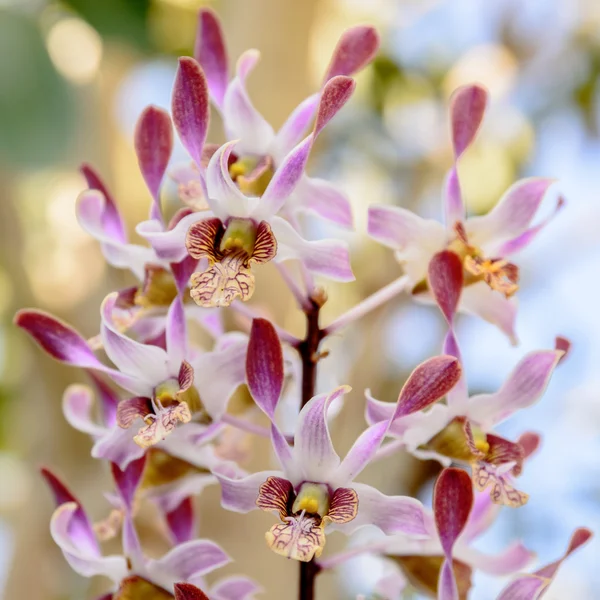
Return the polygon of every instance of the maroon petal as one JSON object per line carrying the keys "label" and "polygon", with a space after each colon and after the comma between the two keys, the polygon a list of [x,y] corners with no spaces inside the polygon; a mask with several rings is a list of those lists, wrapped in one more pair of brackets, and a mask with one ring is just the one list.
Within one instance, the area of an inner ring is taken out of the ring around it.
{"label": "maroon petal", "polygon": [[141,480],[145,465],[145,455],[140,458],[129,463],[125,470],[121,470],[115,463],[111,463],[111,471],[118,491],[127,509],[131,509],[135,493]]}
{"label": "maroon petal", "polygon": [[452,140],[455,154],[457,158],[465,151],[474,139],[481,124],[485,112],[487,101],[487,91],[483,88],[477,85],[471,85],[462,87],[455,91],[451,99],[450,111],[451,115]]}
{"label": "maroon petal", "polygon": [[201,590],[195,586],[191,584],[187,583],[178,583],[174,585],[175,595],[175,600],[209,600],[208,596]]}
{"label": "maroon petal", "polygon": [[172,111],[173,121],[182,143],[197,165],[201,165],[203,148],[207,133],[209,121],[209,108],[208,89],[206,79],[200,65],[193,59],[189,57],[181,57],[179,61],[179,65],[174,86],[172,100]]}
{"label": "maroon petal", "polygon": [[103,368],[86,341],[80,334],[68,325],[55,317],[40,310],[26,309],[17,312],[14,321],[17,326],[23,329],[49,354],[57,360],[76,366],[87,368]]}
{"label": "maroon petal", "polygon": [[516,442],[523,448],[523,460],[525,460],[535,453],[539,447],[541,443],[541,436],[534,432],[524,432]]}
{"label": "maroon petal", "polygon": [[349,77],[339,75],[328,80],[323,89],[318,109],[314,130],[315,138],[325,126],[345,104],[353,93],[355,86],[355,81]]}
{"label": "maroon petal", "polygon": [[325,82],[338,75],[344,75],[349,76],[359,71],[372,61],[379,48],[380,42],[380,38],[374,27],[362,25],[350,28],[343,33],[335,48],[323,82]]}
{"label": "maroon petal", "polygon": [[160,189],[171,155],[173,147],[173,139],[171,119],[166,111],[155,106],[149,106],[142,113],[137,123],[135,133],[135,148],[141,172],[154,200],[153,216],[162,219],[160,205]]}
{"label": "maroon petal", "polygon": [[282,346],[274,326],[266,319],[259,318],[253,320],[246,360],[246,373],[248,386],[253,397],[258,406],[273,420],[276,407],[282,390],[284,377],[284,367]]}
{"label": "maroon petal", "polygon": [[109,428],[116,424],[116,418],[118,406],[120,398],[116,391],[100,377],[92,372],[88,372],[88,374],[92,380],[98,392],[98,394],[102,411],[103,420],[106,427]]}
{"label": "maroon petal", "polygon": [[449,250],[445,250],[434,255],[429,264],[428,271],[428,278],[429,286],[436,301],[449,324],[452,324],[453,319],[457,309],[463,285],[463,267],[459,256],[455,253]]}
{"label": "maroon petal", "polygon": [[447,468],[442,471],[435,484],[433,500],[434,516],[442,547],[448,559],[451,559],[453,545],[465,527],[471,511],[474,498],[470,475],[461,469],[453,468]]}
{"label": "maroon petal", "polygon": [[591,539],[593,535],[592,531],[586,528],[577,528],[572,536],[568,547],[562,558],[536,571],[534,575],[550,579],[554,577],[558,569],[564,560],[568,558],[571,554],[577,550]]}
{"label": "maroon petal", "polygon": [[143,418],[153,412],[150,399],[146,397],[133,397],[120,401],[117,407],[116,420],[119,427],[126,429],[130,427],[137,418]]}
{"label": "maroon petal", "polygon": [[195,539],[196,524],[193,506],[192,499],[188,497],[181,502],[176,508],[166,514],[166,520],[173,540],[176,545]]}
{"label": "maroon petal", "polygon": [[453,356],[442,355],[426,360],[415,368],[402,388],[394,414],[391,421],[423,409],[441,398],[449,392],[460,379],[462,371],[459,361]]}
{"label": "maroon petal", "polygon": [[125,226],[113,197],[96,171],[88,163],[83,163],[79,169],[85,178],[89,189],[101,192],[105,199],[104,213],[102,217],[102,225],[109,237],[126,244],[127,239]]}
{"label": "maroon petal", "polygon": [[229,77],[227,52],[224,37],[219,19],[213,10],[206,8],[199,11],[198,25],[194,51],[194,57],[205,73],[211,95],[218,106],[222,106]]}

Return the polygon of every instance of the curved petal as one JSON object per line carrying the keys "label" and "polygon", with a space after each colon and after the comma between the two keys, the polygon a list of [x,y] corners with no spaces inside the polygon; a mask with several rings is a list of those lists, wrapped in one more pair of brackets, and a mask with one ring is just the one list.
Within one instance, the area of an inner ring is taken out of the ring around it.
{"label": "curved petal", "polygon": [[452,139],[455,156],[459,158],[462,154],[473,142],[481,124],[485,112],[488,99],[488,94],[486,90],[480,86],[476,85],[469,85],[458,88],[453,94],[450,101],[450,107]]}
{"label": "curved petal", "polygon": [[209,600],[205,593],[198,587],[192,584],[186,583],[176,583],[174,587],[175,600]]}
{"label": "curved petal", "polygon": [[297,106],[277,133],[271,151],[272,156],[277,163],[285,156],[298,144],[307,131],[316,113],[320,98],[320,94],[318,93],[307,98]]}
{"label": "curved petal", "polygon": [[476,422],[483,430],[487,431],[520,409],[528,407],[538,401],[546,389],[555,368],[563,354],[562,351],[549,350],[530,353],[518,363],[498,392],[490,394],[480,394],[470,398],[468,412],[469,418]]}
{"label": "curved petal", "polygon": [[334,50],[324,78],[324,83],[335,76],[342,75],[350,76],[359,71],[371,62],[379,49],[380,41],[379,35],[374,27],[365,25],[359,25],[350,28],[343,32]]}
{"label": "curved petal", "polygon": [[96,423],[93,417],[93,412],[94,398],[93,391],[88,386],[74,384],[68,387],[63,396],[63,413],[68,423],[77,430],[95,437],[100,436],[106,433],[106,429]]}
{"label": "curved petal", "polygon": [[447,558],[442,565],[439,577],[437,599],[440,600],[459,600],[459,595],[458,588],[452,564]]}
{"label": "curved petal", "polygon": [[469,242],[486,250],[486,246],[490,246],[515,237],[523,233],[528,227],[538,209],[545,194],[554,180],[546,178],[527,178],[519,181],[512,185],[488,214],[468,219],[466,223],[466,229]]}
{"label": "curved petal", "polygon": [[[457,384],[447,393],[446,398],[447,403],[454,410],[455,414],[463,414],[467,410],[468,398],[468,388],[464,368],[461,377]],[[460,364],[462,364],[462,358],[460,350],[454,331],[451,328],[447,333],[444,341],[443,352],[445,354],[456,357]]]}
{"label": "curved petal", "polygon": [[245,382],[246,378],[245,366],[247,349],[247,341],[236,337],[226,347],[202,354],[191,362],[194,369],[195,385],[198,389],[203,404],[208,413],[213,419],[218,420],[225,412],[227,408],[227,402],[239,385]]}
{"label": "curved petal", "polygon": [[243,576],[231,576],[218,581],[210,588],[210,596],[216,600],[252,600],[255,594],[260,594],[263,590],[259,585],[251,579]]}
{"label": "curved petal", "polygon": [[357,492],[359,501],[358,513],[355,519],[342,525],[330,525],[334,529],[339,529],[349,535],[361,527],[368,525],[374,525],[387,534],[398,533],[403,533],[413,536],[429,537],[434,528],[431,519],[420,502],[413,498],[402,496],[386,496],[373,487],[362,483],[353,483],[352,488]]}
{"label": "curved petal", "polygon": [[446,241],[446,232],[444,226],[436,221],[423,219],[410,211],[399,207],[381,206],[370,206],[368,213],[368,222],[367,229],[370,236],[381,243],[395,250],[397,259],[404,264],[405,270],[413,283],[418,283],[426,277],[430,259],[437,252],[444,248]]}
{"label": "curved petal", "polygon": [[102,575],[110,578],[113,582],[118,583],[127,575],[128,569],[125,557],[113,555],[105,557],[90,552],[88,548],[82,547],[72,535],[71,524],[78,507],[76,503],[69,502],[58,507],[51,518],[50,528],[52,537],[63,552],[65,558],[73,570],[85,577],[91,577],[97,575]]}
{"label": "curved petal", "polygon": [[328,481],[340,464],[340,459],[333,446],[329,430],[327,416],[328,408],[332,402],[351,390],[348,386],[341,386],[329,394],[323,394],[313,397],[302,409],[299,414],[295,432],[293,453],[298,466],[302,471],[305,480],[324,483]]}
{"label": "curved petal", "polygon": [[478,282],[463,289],[459,309],[466,312],[477,315],[492,324],[498,327],[509,339],[514,346],[518,343],[515,329],[515,324],[517,312],[517,301],[515,297],[507,299],[501,294],[493,290],[484,282]]}
{"label": "curved petal", "polygon": [[202,153],[208,129],[209,119],[209,110],[208,89],[205,76],[199,64],[191,57],[180,57],[179,63],[173,90],[172,103],[172,109],[173,121],[183,145],[198,166],[202,165]]}
{"label": "curved petal", "polygon": [[170,535],[175,545],[194,540],[197,527],[197,522],[191,497],[187,497],[172,510],[166,513],[165,517],[169,530]]}
{"label": "curved petal", "polygon": [[347,196],[334,185],[325,180],[303,176],[289,199],[290,208],[302,212],[309,212],[349,229],[353,228],[353,217],[350,202]]}
{"label": "curved petal", "polygon": [[221,504],[223,508],[234,512],[245,513],[258,509],[256,502],[259,495],[259,490],[262,484],[266,482],[269,477],[280,477],[285,478],[285,474],[279,471],[266,471],[260,472],[238,479],[231,478],[217,471],[214,473],[218,480],[221,486]]}
{"label": "curved petal", "polygon": [[249,98],[245,86],[245,80],[260,58],[260,53],[256,50],[248,50],[239,58],[236,69],[237,73],[235,78],[231,81],[224,96],[223,109],[224,123],[230,139],[240,139],[238,150],[242,154],[249,154],[262,155],[267,154],[274,137],[274,130],[256,109]]}
{"label": "curved petal", "polygon": [[432,294],[449,325],[452,326],[453,320],[458,307],[463,286],[463,265],[460,257],[455,252],[448,250],[442,250],[434,255],[429,263],[428,272],[428,284]]}
{"label": "curved petal", "polygon": [[469,520],[463,531],[460,539],[469,542],[470,542],[486,531],[490,527],[497,517],[501,507],[493,502],[488,492],[475,492],[474,497],[474,503]]}
{"label": "curved petal", "polygon": [[345,242],[338,240],[328,240],[310,241],[306,240],[286,221],[279,217],[273,217],[270,221],[271,226],[278,243],[278,251],[275,260],[279,262],[291,259],[298,259],[303,261],[307,269],[316,274],[322,275],[331,279],[341,281],[354,281],[354,276],[351,269],[348,247]]}
{"label": "curved petal", "polygon": [[227,50],[220,21],[216,13],[211,8],[204,8],[199,11],[197,32],[194,49],[194,57],[205,73],[211,97],[217,106],[221,109],[229,78]]}
{"label": "curved petal", "polygon": [[149,263],[160,263],[152,249],[141,246],[120,241],[106,226],[106,216],[109,210],[109,206],[105,197],[101,192],[94,189],[82,192],[77,199],[76,206],[77,219],[83,229],[102,244],[102,251],[108,263],[117,268],[126,268],[131,270],[139,280],[143,280],[145,265]]}
{"label": "curved petal", "polygon": [[219,148],[210,159],[206,172],[208,196],[207,201],[215,216],[224,221],[230,216],[246,218],[249,214],[249,200],[234,183],[229,173],[229,159],[234,147],[238,145],[238,141],[230,141]]}
{"label": "curved petal", "polygon": [[[123,471],[134,461],[142,457],[146,450],[134,442],[131,430],[122,428],[116,425],[109,429],[100,437],[96,441],[91,452],[92,457],[99,459],[106,460],[115,464]],[[138,421],[141,427],[143,425],[142,421]]]}
{"label": "curved petal", "polygon": [[523,575],[506,586],[496,600],[538,600],[552,581],[532,575]]}
{"label": "curved petal", "polygon": [[515,542],[501,553],[493,555],[486,554],[476,549],[461,545],[459,541],[454,551],[454,556],[458,560],[466,563],[478,570],[496,576],[503,576],[511,574],[521,570],[527,566],[534,558],[535,554],[527,549],[521,542]]}
{"label": "curved petal", "polygon": [[150,395],[154,386],[169,378],[167,366],[167,356],[164,350],[155,346],[145,345],[131,339],[119,332],[113,322],[111,317],[118,294],[114,293],[108,295],[104,300],[101,307],[101,335],[104,348],[108,357],[123,373],[137,378],[146,385],[146,395]]}
{"label": "curved petal", "polygon": [[188,353],[187,346],[188,342],[187,337],[187,331],[185,315],[183,303],[179,295],[173,301],[167,314],[166,333],[166,344],[168,359],[168,370],[171,376],[176,376],[183,362],[186,358]]}

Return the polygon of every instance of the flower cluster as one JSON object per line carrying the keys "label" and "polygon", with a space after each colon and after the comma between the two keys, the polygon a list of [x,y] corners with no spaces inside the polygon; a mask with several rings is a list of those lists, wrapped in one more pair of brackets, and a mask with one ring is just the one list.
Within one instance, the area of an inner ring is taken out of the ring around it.
{"label": "flower cluster", "polygon": [[[274,514],[275,523],[264,535],[272,552],[300,563],[300,600],[313,598],[314,577],[363,553],[375,554],[392,565],[374,591],[386,599],[400,598],[408,584],[442,600],[466,598],[475,569],[494,575],[513,575],[525,569],[533,555],[518,541],[498,556],[479,551],[471,543],[489,526],[503,506],[520,507],[529,497],[515,483],[541,438],[533,432],[511,441],[496,433],[497,424],[539,400],[569,344],[559,337],[555,347],[525,355],[497,393],[469,395],[454,324],[461,310],[496,324],[516,344],[515,321],[519,271],[511,256],[531,242],[547,222],[531,223],[552,180],[537,177],[515,183],[489,214],[466,219],[457,162],[474,140],[486,110],[487,92],[475,84],[459,89],[451,99],[450,119],[454,161],[444,185],[445,226],[397,207],[371,205],[368,217],[369,236],[394,249],[404,274],[324,328],[318,318],[328,294],[313,279],[353,280],[348,247],[339,239],[308,240],[300,218],[305,211],[345,228],[353,227],[348,198],[329,182],[309,177],[305,171],[315,140],[348,101],[356,85],[351,76],[367,65],[378,51],[379,39],[373,27],[355,26],[341,35],[319,90],[299,104],[277,133],[253,106],[245,85],[260,56],[252,49],[240,56],[232,78],[220,23],[212,10],[201,10],[194,56],[180,58],[169,112],[151,105],[140,116],[135,135],[135,150],[151,199],[150,217],[135,228],[148,245],[130,243],[116,202],[98,173],[87,164],[81,168],[88,187],[77,199],[77,216],[83,228],[99,242],[108,264],[131,271],[138,283],[107,295],[100,308],[99,328],[84,335],[52,315],[36,310],[20,310],[15,321],[54,359],[85,371],[91,385],[70,385],[63,397],[66,421],[92,438],[92,457],[108,462],[115,488],[106,495],[108,517],[93,525],[76,496],[47,468],[42,472],[57,502],[49,530],[71,567],[85,578],[101,574],[111,582],[105,599],[243,600],[256,597],[266,585],[240,575],[224,577],[209,585],[204,577],[232,560],[216,542],[198,538],[194,500],[207,486],[220,485],[223,509],[244,513],[260,509]],[[404,290],[417,300],[437,304],[449,326],[441,353],[414,367],[394,402],[379,401],[366,391],[366,426],[343,459],[334,450],[329,423],[351,389],[346,384],[331,390],[315,389],[323,339]],[[355,479],[373,462],[400,451],[442,463],[430,509],[411,496],[389,496]],[[306,317],[306,336],[298,339],[245,305],[256,289],[255,268],[273,261]],[[563,558],[530,574],[517,574],[497,600],[541,598],[562,561],[592,536],[588,529],[577,529]],[[172,548],[160,558],[149,558],[143,550],[136,524],[145,503],[154,504]],[[280,469],[247,473],[252,435],[268,438]],[[322,558],[327,536],[336,530],[353,538],[347,552]],[[220,146],[206,141],[211,106],[221,117],[227,142]],[[229,309],[253,318],[241,331],[226,330],[223,316]],[[190,157],[186,164],[172,165],[173,126]],[[122,554],[105,555],[100,543],[121,534]],[[192,324],[203,328],[208,343],[199,347],[190,332]],[[282,262],[298,262],[304,279],[299,283]],[[163,201],[169,187],[177,190],[177,208]],[[295,431],[288,431],[281,414],[294,414]],[[354,533],[370,525],[375,537]]]}

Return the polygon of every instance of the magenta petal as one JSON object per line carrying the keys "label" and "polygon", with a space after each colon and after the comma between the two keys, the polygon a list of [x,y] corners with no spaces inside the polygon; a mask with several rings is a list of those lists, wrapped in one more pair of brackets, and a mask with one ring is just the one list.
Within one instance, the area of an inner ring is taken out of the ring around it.
{"label": "magenta petal", "polygon": [[380,40],[378,33],[374,27],[362,25],[350,28],[344,32],[338,42],[334,51],[324,79],[325,82],[336,76],[341,75],[349,76],[359,71],[372,61],[379,48]]}
{"label": "magenta petal", "polygon": [[455,468],[446,468],[440,474],[435,484],[433,502],[435,520],[441,544],[447,559],[451,559],[453,546],[465,527],[467,523],[474,501],[471,479],[468,473],[463,470]]}
{"label": "magenta petal", "polygon": [[442,355],[426,360],[415,368],[401,390],[392,421],[399,418],[423,409],[441,398],[449,392],[460,379],[462,371],[459,361],[455,357]]}
{"label": "magenta petal", "polygon": [[98,360],[85,340],[72,328],[52,315],[39,310],[24,309],[17,312],[14,321],[17,326],[23,329],[49,354],[55,359],[68,364],[85,368],[106,368]]}
{"label": "magenta petal", "polygon": [[445,181],[443,192],[446,227],[450,230],[458,223],[462,223],[465,218],[465,210],[456,165],[450,169]]}
{"label": "magenta petal", "polygon": [[211,589],[211,594],[219,600],[251,600],[255,595],[263,591],[253,580],[246,577],[238,576],[232,576],[219,580]]}
{"label": "magenta petal", "polygon": [[178,295],[173,301],[167,314],[166,333],[166,345],[168,357],[168,367],[171,375],[175,375],[179,370],[187,355],[187,334],[186,319],[182,300]]}
{"label": "magenta petal", "polygon": [[229,78],[227,51],[220,21],[213,10],[206,8],[199,10],[197,31],[194,49],[194,57],[205,73],[210,93],[217,106],[222,106]]}
{"label": "magenta petal", "polygon": [[105,200],[104,211],[102,217],[102,225],[107,235],[116,241],[125,244],[127,241],[125,226],[117,207],[113,197],[96,171],[89,165],[85,163],[80,166],[81,173],[85,176],[89,189],[98,191],[103,195]]}
{"label": "magenta petal", "polygon": [[178,506],[165,515],[171,536],[176,545],[192,540],[195,536],[196,526],[196,522],[192,499],[188,497],[181,502]]}
{"label": "magenta petal", "polygon": [[315,138],[344,105],[349,99],[355,88],[355,81],[349,77],[340,75],[329,79],[323,88],[318,108],[314,130],[314,134]]}
{"label": "magenta petal", "polygon": [[459,600],[458,590],[451,562],[447,558],[443,564],[439,575],[437,600]]}
{"label": "magenta petal", "polygon": [[483,88],[477,85],[468,85],[460,88],[454,92],[450,102],[450,106],[452,137],[454,151],[457,158],[466,150],[473,141],[481,124],[485,112],[487,101],[487,91]]}
{"label": "magenta petal", "polygon": [[146,451],[133,441],[133,435],[130,430],[114,425],[104,435],[97,439],[92,449],[91,454],[93,458],[101,459],[116,464],[121,470],[125,470],[132,462],[142,457]]}
{"label": "magenta petal", "polygon": [[174,585],[175,600],[209,600],[205,593],[195,586],[191,584],[187,583],[178,583]]}
{"label": "magenta petal", "polygon": [[246,361],[246,374],[248,386],[255,401],[261,410],[273,421],[276,407],[280,397],[283,386],[284,374],[284,368],[283,353],[280,340],[274,327],[267,319],[253,319]]}
{"label": "magenta petal", "polygon": [[48,469],[42,468],[41,473],[49,486],[54,496],[55,502],[57,507],[67,503],[74,503],[76,506],[71,515],[68,526],[68,533],[74,544],[91,555],[100,556],[100,549],[91,523],[88,518],[79,501],[63,483]]}
{"label": "magenta petal", "polygon": [[111,463],[111,470],[114,481],[118,491],[127,509],[131,510],[136,490],[140,484],[145,465],[145,455],[140,458],[133,461],[122,471],[115,463]]}
{"label": "magenta petal", "polygon": [[428,282],[434,297],[449,324],[452,324],[454,316],[457,310],[463,286],[463,267],[460,257],[452,251],[445,250],[434,255],[429,264],[428,273]]}
{"label": "magenta petal", "polygon": [[579,528],[574,531],[571,537],[568,547],[562,558],[538,570],[533,573],[539,577],[553,578],[556,574],[563,561],[565,560],[573,553],[590,540],[593,536],[592,531],[586,528]]}
{"label": "magenta petal", "polygon": [[299,143],[309,127],[311,122],[315,115],[321,95],[317,93],[307,98],[299,105],[294,110],[277,133],[275,141],[275,158],[286,155],[291,151],[293,147]]}
{"label": "magenta petal", "polygon": [[160,205],[160,189],[171,155],[173,147],[173,138],[171,120],[169,114],[164,110],[155,106],[149,106],[142,113],[137,123],[135,133],[135,148],[141,173],[154,199],[153,209],[151,213],[152,218],[162,220],[162,213]]}
{"label": "magenta petal", "polygon": [[198,166],[201,166],[202,153],[207,133],[209,121],[209,110],[208,89],[206,79],[200,66],[194,59],[182,56],[179,60],[179,65],[174,86],[172,100],[172,111],[173,121],[182,143]]}

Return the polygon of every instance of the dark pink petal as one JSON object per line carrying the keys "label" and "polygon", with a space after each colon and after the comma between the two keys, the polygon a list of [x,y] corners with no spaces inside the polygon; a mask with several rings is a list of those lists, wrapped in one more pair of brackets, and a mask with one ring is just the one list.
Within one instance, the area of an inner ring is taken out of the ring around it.
{"label": "dark pink petal", "polygon": [[378,33],[374,27],[362,25],[350,28],[343,33],[334,51],[323,82],[325,83],[335,76],[342,75],[350,76],[359,71],[372,61],[379,48],[380,40]]}
{"label": "dark pink petal", "polygon": [[68,364],[85,368],[98,368],[103,369],[104,367],[96,357],[86,341],[70,326],[49,314],[42,311],[30,309],[25,309],[17,312],[14,321],[17,326],[23,329],[49,354],[55,359]]}
{"label": "dark pink petal", "polygon": [[433,502],[434,516],[442,547],[447,558],[451,559],[453,546],[465,527],[470,514],[474,499],[471,478],[466,471],[455,468],[447,468],[442,471],[435,484]]}
{"label": "dark pink petal", "polygon": [[116,422],[116,415],[118,403],[120,398],[116,391],[101,378],[92,372],[88,373],[98,391],[104,424],[108,428],[112,427]]}
{"label": "dark pink petal", "polygon": [[567,338],[562,336],[556,336],[555,341],[555,349],[564,353],[561,357],[559,362],[562,362],[568,355],[571,349],[572,345],[571,341]]}
{"label": "dark pink petal", "polygon": [[145,456],[140,457],[142,458],[132,461],[123,471],[114,463],[111,464],[111,471],[118,491],[127,509],[131,509],[133,502],[135,493],[139,484],[140,484],[145,465]]}
{"label": "dark pink petal", "polygon": [[429,264],[428,271],[428,283],[433,295],[448,323],[452,324],[454,316],[457,310],[463,286],[463,267],[459,256],[455,253],[448,250],[444,250],[434,255]]}
{"label": "dark pink petal", "polygon": [[442,565],[440,572],[438,584],[438,591],[437,600],[459,600],[459,594],[456,580],[451,561],[446,559]]}
{"label": "dark pink petal", "polygon": [[477,85],[470,85],[462,87],[455,91],[451,99],[450,104],[452,139],[455,154],[457,158],[466,150],[473,141],[481,124],[485,112],[487,101],[487,91],[483,88]]}
{"label": "dark pink petal", "polygon": [[166,514],[166,520],[173,540],[175,545],[189,541],[195,538],[196,524],[192,499],[188,497],[181,502],[176,508]]}
{"label": "dark pink petal", "polygon": [[69,521],[68,528],[68,535],[76,546],[94,556],[100,556],[100,549],[91,523],[77,498],[71,492],[49,469],[42,468],[41,473],[49,486],[54,496],[55,502],[57,507],[67,503],[74,503],[76,507]]}
{"label": "dark pink petal", "polygon": [[80,170],[86,180],[89,189],[99,191],[103,195],[105,200],[104,211],[102,217],[102,225],[107,235],[116,241],[122,243],[127,243],[127,238],[124,224],[113,197],[96,171],[88,164],[85,163],[81,165]]}
{"label": "dark pink petal", "polygon": [[391,422],[399,418],[421,410],[440,399],[450,391],[460,379],[462,371],[459,361],[453,356],[442,355],[426,360],[415,368],[402,388]]}
{"label": "dark pink petal", "polygon": [[194,49],[194,57],[205,73],[210,93],[217,106],[222,106],[229,78],[228,60],[225,42],[221,24],[215,12],[208,8],[204,8],[199,11],[197,32]]}
{"label": "dark pink petal", "polygon": [[276,135],[275,145],[276,149],[273,153],[275,157],[286,155],[294,146],[298,144],[306,133],[312,120],[314,117],[319,103],[320,95],[319,92],[307,98],[297,106],[279,130]]}
{"label": "dark pink petal", "polygon": [[170,265],[179,294],[182,295],[185,291],[189,283],[190,277],[194,273],[198,266],[198,260],[189,255],[179,262],[169,264]]}
{"label": "dark pink petal", "polygon": [[443,191],[445,218],[446,225],[448,230],[453,229],[457,223],[462,223],[465,218],[465,209],[462,197],[462,193],[456,164],[450,170],[446,178]]}
{"label": "dark pink petal", "polygon": [[541,443],[541,436],[534,432],[525,432],[518,438],[517,443],[523,448],[523,460],[527,459],[537,451]]}
{"label": "dark pink petal", "polygon": [[172,100],[172,111],[173,121],[182,143],[197,165],[201,166],[203,148],[207,133],[209,121],[209,108],[208,89],[206,79],[200,66],[194,59],[182,56],[179,60],[179,65],[174,86]]}
{"label": "dark pink petal", "polygon": [[316,137],[328,123],[347,102],[355,89],[355,81],[349,77],[339,75],[328,80],[323,89],[320,100],[314,130],[314,136]]}
{"label": "dark pink petal", "polygon": [[162,213],[160,205],[160,189],[171,155],[173,147],[173,139],[171,119],[167,111],[155,106],[148,106],[142,113],[137,123],[135,133],[135,148],[141,173],[154,200],[153,209],[150,216],[162,221]]}
{"label": "dark pink petal", "polygon": [[166,331],[166,344],[168,359],[168,367],[171,375],[177,374],[188,353],[187,348],[188,343],[186,317],[181,297],[177,296],[172,302],[167,314]]}
{"label": "dark pink petal", "polygon": [[258,406],[272,421],[283,388],[284,368],[283,353],[280,340],[274,327],[267,319],[253,319],[246,361],[246,373],[248,386],[253,397]]}
{"label": "dark pink petal", "polygon": [[131,397],[123,400],[118,404],[116,416],[117,423],[120,428],[126,429],[130,427],[137,418],[144,418],[149,414],[153,412],[151,401],[149,397]]}
{"label": "dark pink petal", "polygon": [[534,572],[534,574],[540,577],[553,578],[556,574],[563,561],[565,560],[573,553],[590,540],[593,536],[592,531],[586,528],[577,528],[572,536],[567,549],[562,558]]}
{"label": "dark pink petal", "polygon": [[175,596],[175,600],[209,600],[208,596],[201,590],[195,586],[191,584],[187,583],[178,583],[174,585]]}

